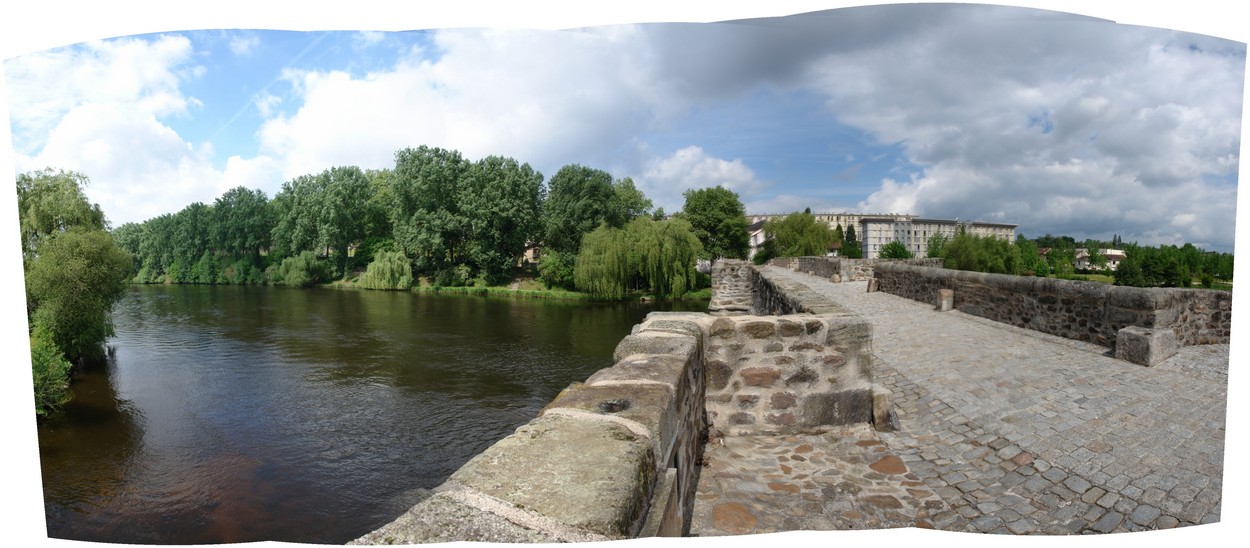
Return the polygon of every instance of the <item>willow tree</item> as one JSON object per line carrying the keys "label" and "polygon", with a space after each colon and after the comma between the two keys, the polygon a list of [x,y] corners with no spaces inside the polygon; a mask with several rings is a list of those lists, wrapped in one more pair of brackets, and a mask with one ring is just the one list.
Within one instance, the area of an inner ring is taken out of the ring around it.
{"label": "willow tree", "polygon": [[640,272],[653,294],[658,298],[665,298],[679,296],[694,288],[696,275],[696,261],[704,249],[690,223],[686,220],[677,218],[658,222],[644,216],[631,221],[627,228],[627,232],[634,246]]}
{"label": "willow tree", "polygon": [[659,299],[682,295],[695,286],[696,260],[703,248],[688,222],[681,219],[656,221],[648,217],[638,217],[621,229],[604,225],[584,236],[574,269],[574,282],[577,289],[598,298],[619,299],[636,289],[647,289]]}
{"label": "willow tree", "polygon": [[597,298],[610,299],[620,299],[627,294],[630,282],[637,271],[636,265],[630,256],[634,253],[633,244],[625,230],[603,225],[583,237],[580,251],[576,258],[573,275],[574,283],[578,290],[588,293]]}

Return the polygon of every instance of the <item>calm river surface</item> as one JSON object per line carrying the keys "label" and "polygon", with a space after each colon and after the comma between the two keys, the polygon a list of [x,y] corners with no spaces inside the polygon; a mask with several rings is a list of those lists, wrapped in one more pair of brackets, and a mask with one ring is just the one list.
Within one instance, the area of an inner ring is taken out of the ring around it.
{"label": "calm river surface", "polygon": [[[115,308],[116,338],[107,368],[86,372],[76,378],[74,398],[63,417],[40,424],[39,437],[47,526],[51,537],[108,542],[184,544],[268,540],[313,543],[343,543],[394,519],[466,461],[531,418],[563,388],[610,364],[613,347],[654,307],[638,304],[597,304],[349,290],[220,286],[134,287]],[[706,302],[677,303],[681,309],[706,310]]]}

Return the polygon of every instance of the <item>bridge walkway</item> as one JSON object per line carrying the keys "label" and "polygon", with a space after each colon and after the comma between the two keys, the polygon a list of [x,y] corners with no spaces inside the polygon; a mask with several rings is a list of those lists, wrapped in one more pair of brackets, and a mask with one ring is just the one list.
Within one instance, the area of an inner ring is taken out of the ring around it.
{"label": "bridge walkway", "polygon": [[1229,345],[1189,346],[1153,369],[1112,358],[1106,348],[1034,332],[879,292],[866,293],[866,282],[839,283],[768,266],[772,273],[799,281],[873,323],[874,380],[892,390],[901,428],[895,432],[876,432],[863,425],[807,435],[729,437],[708,443],[694,510],[691,535],[705,536],[799,530],[865,529],[914,526],[944,530],[1009,534],[1066,534],[1149,530],[1219,521],[1221,506]]}

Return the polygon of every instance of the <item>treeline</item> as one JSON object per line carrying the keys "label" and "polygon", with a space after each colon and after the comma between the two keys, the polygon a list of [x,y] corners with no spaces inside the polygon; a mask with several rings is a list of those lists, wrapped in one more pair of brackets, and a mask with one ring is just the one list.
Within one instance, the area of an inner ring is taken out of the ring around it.
{"label": "treeline", "polygon": [[[588,292],[599,297],[619,297],[629,291],[650,291],[660,296],[678,296],[696,286],[695,259],[716,256],[746,257],[746,213],[736,194],[719,187],[686,192],[687,207],[670,219],[627,178],[614,179],[608,172],[575,164],[564,166],[545,185],[543,175],[516,159],[493,156],[474,162],[464,159],[458,151],[423,146],[397,151],[394,168],[370,171],[347,165],[288,180],[270,201],[263,192],[239,187],[226,192],[211,204],[192,203],[180,211],[114,229],[114,238],[136,258],[132,281],[142,283],[262,284],[313,285],[356,276],[361,287],[402,290],[418,283],[435,286],[492,286],[512,281],[528,249],[539,253],[538,277],[547,287]],[[619,254],[624,258],[618,267],[630,271],[628,280],[606,283],[603,262]],[[594,231],[623,231],[632,249],[605,248],[610,241],[620,241],[619,235],[593,237],[583,260],[583,239]]]}
{"label": "treeline", "polygon": [[[1070,237],[1046,235],[1030,240],[1019,234],[1014,243],[995,237],[969,234],[961,232],[953,238],[935,234],[928,242],[928,257],[942,257],[945,268],[1017,275],[1053,276],[1064,279],[1081,279],[1082,275],[1103,272],[1108,259],[1100,253],[1099,249],[1121,249],[1126,254],[1112,273],[1115,284],[1142,287],[1190,287],[1196,278],[1203,287],[1212,288],[1216,280],[1231,281],[1233,274],[1233,254],[1208,252],[1187,243],[1182,246],[1168,245],[1154,247],[1122,242],[1117,235],[1110,243],[1091,239],[1079,242]],[[1089,264],[1097,268],[1077,270],[1076,265],[1077,248],[1087,249]]]}

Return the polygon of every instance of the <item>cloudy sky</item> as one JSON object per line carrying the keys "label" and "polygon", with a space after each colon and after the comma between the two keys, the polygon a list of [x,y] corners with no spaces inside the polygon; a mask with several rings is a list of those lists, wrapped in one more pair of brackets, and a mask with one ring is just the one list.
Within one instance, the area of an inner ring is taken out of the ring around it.
{"label": "cloudy sky", "polygon": [[1029,237],[1049,233],[1156,244],[1192,242],[1203,248],[1232,251],[1246,50],[1241,42],[1060,12],[1004,6],[907,4],[848,8],[777,18],[718,23],[619,24],[567,30],[467,29],[378,32],[340,31],[176,30],[95,41],[20,55],[4,62],[16,172],[51,166],[85,172],[93,182],[88,192],[115,225],[175,211],[241,184],[274,195],[285,180],[338,165],[389,168],[397,148],[424,145],[458,149],[472,160],[495,153],[530,163],[549,179],[563,164],[580,163],[633,179],[658,207],[680,210],[683,190],[721,184],[738,192],[750,213],[783,213],[797,210],[896,213],[1014,223]]}

